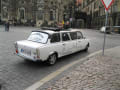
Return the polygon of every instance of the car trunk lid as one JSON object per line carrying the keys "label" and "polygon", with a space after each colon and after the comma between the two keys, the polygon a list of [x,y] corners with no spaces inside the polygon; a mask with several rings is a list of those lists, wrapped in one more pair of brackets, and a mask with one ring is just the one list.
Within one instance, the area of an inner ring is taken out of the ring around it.
{"label": "car trunk lid", "polygon": [[44,44],[34,42],[26,40],[23,41],[19,41],[17,42],[18,48],[18,53],[19,55],[24,57],[25,58],[32,59],[33,60],[37,59],[37,49],[40,49],[38,48],[44,46]]}

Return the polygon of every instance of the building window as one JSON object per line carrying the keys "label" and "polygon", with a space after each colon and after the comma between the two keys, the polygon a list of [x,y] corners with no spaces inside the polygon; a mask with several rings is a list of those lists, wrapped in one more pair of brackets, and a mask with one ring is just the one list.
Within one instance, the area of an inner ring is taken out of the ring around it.
{"label": "building window", "polygon": [[1,1],[7,3],[9,1],[7,0],[3,0]]}
{"label": "building window", "polygon": [[21,4],[25,4],[25,1],[21,1]]}
{"label": "building window", "polygon": [[53,11],[50,11],[50,20],[54,20]]}
{"label": "building window", "polygon": [[42,20],[43,18],[43,10],[39,10],[37,15],[38,19],[38,20]]}
{"label": "building window", "polygon": [[20,10],[19,8],[20,18],[21,19],[25,19],[25,10],[26,9],[22,8]]}
{"label": "building window", "polygon": [[53,2],[51,2],[51,5],[53,5]]}
{"label": "building window", "polygon": [[3,9],[3,18],[8,18],[8,11],[7,7],[4,6]]}

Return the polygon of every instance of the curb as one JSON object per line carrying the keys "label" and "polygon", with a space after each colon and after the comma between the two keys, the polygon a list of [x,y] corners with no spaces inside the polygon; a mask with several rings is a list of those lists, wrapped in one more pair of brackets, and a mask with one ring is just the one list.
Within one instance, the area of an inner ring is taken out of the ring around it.
{"label": "curb", "polygon": [[[50,74],[45,77],[39,81],[35,83],[29,87],[24,90],[36,90],[43,86],[43,85],[56,77],[61,74],[68,69],[77,64],[81,62],[85,62],[86,60],[90,60],[88,59],[98,54],[101,54],[102,56],[102,50],[100,50],[98,51],[93,53],[89,55],[84,58],[78,60],[70,63],[70,64],[64,66]],[[120,46],[115,46],[117,47],[110,48],[105,50],[107,51],[111,50],[115,48],[120,47]]]}
{"label": "curb", "polygon": [[66,65],[52,73],[46,76],[46,77],[35,83],[29,87],[24,90],[35,90],[39,88],[43,85],[49,81],[53,79],[57,76],[59,75],[66,70],[78,63],[84,61],[89,58],[101,53],[103,51],[101,50],[99,51],[98,51],[89,55],[84,58],[78,60],[70,63],[71,64]]}
{"label": "curb", "polygon": [[115,35],[120,36],[120,34],[112,32],[111,35]]}

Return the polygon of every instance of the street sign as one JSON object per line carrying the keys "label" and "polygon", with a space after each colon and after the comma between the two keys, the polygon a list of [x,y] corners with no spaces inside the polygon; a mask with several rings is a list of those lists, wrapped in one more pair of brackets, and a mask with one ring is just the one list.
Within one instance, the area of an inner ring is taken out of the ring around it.
{"label": "street sign", "polygon": [[110,7],[114,1],[115,0],[102,0],[102,2],[106,10],[106,16],[105,29],[104,36],[103,49],[103,54],[104,56],[105,49],[106,37],[106,30],[108,18],[108,11]]}
{"label": "street sign", "polygon": [[102,2],[106,10],[108,11],[108,10],[114,1],[115,0],[102,0]]}

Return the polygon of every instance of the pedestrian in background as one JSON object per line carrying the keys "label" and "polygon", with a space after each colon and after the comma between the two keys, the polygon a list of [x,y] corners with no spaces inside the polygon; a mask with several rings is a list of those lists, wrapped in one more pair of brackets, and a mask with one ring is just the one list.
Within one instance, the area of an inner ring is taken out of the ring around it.
{"label": "pedestrian in background", "polygon": [[67,30],[70,26],[70,24],[68,20],[65,24]]}
{"label": "pedestrian in background", "polygon": [[7,22],[5,22],[5,31],[7,31]]}
{"label": "pedestrian in background", "polygon": [[6,28],[9,33],[9,22],[8,23],[7,21]]}

